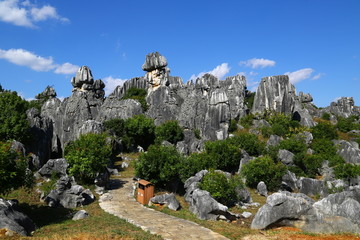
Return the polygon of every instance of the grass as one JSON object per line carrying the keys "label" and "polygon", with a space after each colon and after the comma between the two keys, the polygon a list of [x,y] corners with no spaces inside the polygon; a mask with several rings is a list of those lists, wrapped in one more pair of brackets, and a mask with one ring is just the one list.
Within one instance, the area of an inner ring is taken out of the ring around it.
{"label": "grass", "polygon": [[[137,239],[141,240],[162,239],[161,237],[152,235],[125,221],[105,212],[100,208],[97,200],[92,204],[79,208],[74,209],[56,208],[50,208],[43,203],[39,202],[39,196],[34,190],[30,191],[22,188],[2,197],[8,199],[15,198],[19,200],[19,209],[30,217],[39,228],[34,233],[32,237],[21,237],[17,235],[10,237],[5,237],[0,235],[1,239],[23,239],[42,240],[53,239],[57,240],[64,239],[75,239],[79,240],[84,239],[105,239]],[[73,221],[72,218],[73,214],[81,209],[86,210],[90,216],[89,218],[77,221]]]}

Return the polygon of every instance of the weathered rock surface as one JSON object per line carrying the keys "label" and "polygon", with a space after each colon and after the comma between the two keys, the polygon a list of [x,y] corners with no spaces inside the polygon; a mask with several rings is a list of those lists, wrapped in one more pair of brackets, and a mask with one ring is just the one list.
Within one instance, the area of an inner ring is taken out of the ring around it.
{"label": "weathered rock surface", "polygon": [[287,150],[283,149],[280,149],[278,153],[278,157],[280,161],[284,164],[289,166],[293,165],[293,160],[295,155],[291,152]]}
{"label": "weathered rock surface", "polygon": [[358,143],[347,142],[349,141],[343,140],[335,140],[333,141],[338,147],[337,154],[338,154],[345,159],[344,160],[348,163],[356,164],[359,165],[360,163],[360,150],[357,144]]}
{"label": "weathered rock surface", "polygon": [[334,233],[343,232],[360,233],[360,221],[358,217],[360,212],[360,192],[359,188],[354,188],[353,190],[332,194],[325,198],[317,202],[303,194],[284,192],[275,193],[268,197],[266,204],[260,208],[253,221],[251,227],[257,229],[262,229],[276,225],[287,225],[299,227],[306,231],[320,233]]}
{"label": "weathered rock surface", "polygon": [[31,232],[35,231],[36,227],[32,220],[26,215],[16,209],[17,201],[13,200],[6,200],[2,198],[0,198],[0,229],[7,229],[17,233],[24,236],[27,236],[31,234]]}
{"label": "weathered rock surface", "polygon": [[169,194],[165,193],[167,194],[158,195],[150,199],[151,203],[161,204],[165,204],[168,208],[175,211],[179,210],[181,206],[180,205],[179,201],[178,201],[173,193]]}
{"label": "weathered rock surface", "polygon": [[277,146],[283,139],[282,137],[275,135],[271,135],[268,141],[267,142],[267,146]]}
{"label": "weathered rock surface", "polygon": [[327,110],[331,113],[337,116],[345,117],[346,118],[352,115],[359,115],[360,111],[359,112],[359,107],[356,107],[354,103],[354,99],[351,97],[341,97],[341,98],[336,101],[337,102],[332,102],[328,108],[325,110]]}
{"label": "weathered rock surface", "polygon": [[297,183],[298,188],[300,192],[301,193],[312,196],[318,196],[316,195],[323,197],[328,195],[328,190],[325,181],[314,179],[310,178],[300,177]]}
{"label": "weathered rock surface", "polygon": [[76,183],[73,177],[63,176],[57,181],[56,185],[56,189],[51,191],[45,198],[45,202],[51,207],[60,206],[67,208],[74,208],[89,204],[89,203],[93,202],[95,198],[89,189],[85,189],[81,186]]}
{"label": "weathered rock surface", "polygon": [[66,160],[67,159],[61,158],[59,159],[52,159],[48,160],[46,164],[40,169],[39,169],[38,173],[43,177],[45,177],[50,178],[53,174],[57,174],[59,177],[68,175],[67,174],[67,168],[69,165]]}
{"label": "weathered rock surface", "polygon": [[78,210],[80,211],[76,212],[72,219],[73,220],[75,221],[87,218],[89,217],[89,213],[87,211],[83,210]]}
{"label": "weathered rock surface", "polygon": [[266,197],[268,196],[268,192],[266,184],[262,181],[260,182],[259,182],[257,186],[257,190],[258,194],[259,194]]}

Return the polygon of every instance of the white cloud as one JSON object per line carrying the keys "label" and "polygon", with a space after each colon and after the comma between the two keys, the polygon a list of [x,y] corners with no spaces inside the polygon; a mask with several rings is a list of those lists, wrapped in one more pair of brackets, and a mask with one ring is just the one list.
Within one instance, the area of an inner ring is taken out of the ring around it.
{"label": "white cloud", "polygon": [[259,68],[271,67],[275,66],[276,62],[272,60],[261,58],[254,58],[244,61],[242,61],[238,64],[243,65],[250,67],[254,69]]}
{"label": "white cloud", "polygon": [[104,81],[105,85],[105,95],[109,95],[110,94],[114,91],[117,86],[122,86],[123,84],[126,80],[118,78],[114,78],[111,76],[101,79]]}
{"label": "white cloud", "polygon": [[312,80],[316,80],[323,76],[323,75],[324,74],[320,73],[318,74],[313,77],[312,76]]}
{"label": "white cloud", "polygon": [[221,63],[223,64],[219,65],[212,70],[207,72],[202,72],[196,75],[194,73],[190,78],[190,80],[196,80],[196,79],[201,77],[207,73],[211,74],[218,78],[218,79],[222,79],[228,72],[229,74],[230,68],[228,65],[228,63]]}
{"label": "white cloud", "polygon": [[56,68],[54,72],[58,74],[73,74],[77,72],[80,67],[76,65],[74,65],[70,63],[65,63],[61,65]]}
{"label": "white cloud", "polygon": [[312,68],[305,68],[292,72],[288,72],[284,73],[284,74],[289,76],[290,82],[294,84],[306,79],[309,79],[314,71]]}
{"label": "white cloud", "polygon": [[4,50],[0,49],[0,58],[4,59],[8,61],[17,65],[24,66],[26,66],[36,71],[49,71],[55,68],[56,66],[53,61],[52,57],[46,58],[35,55],[36,54],[30,52],[23,49],[14,49]]}
{"label": "white cloud", "polygon": [[14,64],[21,66],[25,66],[30,68],[33,70],[42,72],[53,71],[59,74],[70,74],[74,73],[78,70],[79,66],[71,64],[72,63],[57,64],[54,62],[52,57],[47,57],[47,58],[39,56],[33,53],[23,49],[14,49],[4,50],[0,49],[0,59],[4,59]]}
{"label": "white cloud", "polygon": [[5,0],[0,2],[0,21],[1,21],[13,24],[17,26],[20,26],[32,28],[36,28],[35,22],[44,21],[49,19],[53,19],[58,20],[64,22],[69,22],[69,19],[60,16],[55,8],[49,5],[43,6],[39,8],[28,0],[20,2],[19,0]]}

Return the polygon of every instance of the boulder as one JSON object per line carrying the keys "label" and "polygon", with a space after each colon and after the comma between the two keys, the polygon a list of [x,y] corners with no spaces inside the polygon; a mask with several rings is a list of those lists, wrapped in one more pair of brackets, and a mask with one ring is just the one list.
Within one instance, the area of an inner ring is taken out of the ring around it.
{"label": "boulder", "polygon": [[259,182],[257,186],[257,190],[258,194],[259,194],[266,197],[268,196],[268,193],[266,184],[262,181],[260,182]]}
{"label": "boulder", "polygon": [[286,174],[282,177],[282,187],[286,190],[290,192],[293,192],[298,190],[297,186],[297,182],[298,180],[295,174],[287,170]]}
{"label": "boulder", "polygon": [[287,150],[283,149],[280,149],[278,153],[278,157],[280,161],[284,164],[288,166],[292,166],[294,162],[293,163],[294,157],[295,155],[291,152]]}
{"label": "boulder", "polygon": [[33,222],[28,216],[21,212],[16,209],[17,201],[11,200],[6,200],[2,198],[0,198],[0,229],[7,229],[17,233],[24,236],[29,236],[36,228],[35,224]]}
{"label": "boulder", "polygon": [[359,165],[360,163],[360,149],[359,149],[357,144],[356,143],[354,144],[345,140],[333,140],[334,144],[338,146],[337,154],[338,154],[342,157],[343,157],[346,162]]}
{"label": "boulder", "polygon": [[90,217],[89,216],[88,212],[84,210],[79,210],[79,211],[75,213],[72,219],[73,220],[75,221],[83,219]]}
{"label": "boulder", "polygon": [[313,101],[313,96],[312,98],[311,94],[308,93],[306,94],[302,92],[299,92],[299,98],[301,103],[309,103]]}
{"label": "boulder", "polygon": [[243,167],[244,166],[252,160],[256,158],[255,157],[251,157],[245,150],[241,150],[242,156],[240,160],[239,168],[238,170],[238,174],[241,173],[241,170]]}
{"label": "boulder", "polygon": [[76,183],[73,177],[63,176],[56,183],[56,188],[49,193],[45,198],[45,201],[49,206],[54,207],[59,206],[67,208],[74,208],[89,204],[89,203],[93,202],[95,198],[89,189],[85,189],[81,186]]}
{"label": "boulder", "polygon": [[305,131],[303,132],[302,132],[296,135],[296,139],[298,139],[299,141],[303,141],[306,143],[304,144],[310,145],[312,143],[313,137],[312,133],[308,132],[309,131]]}
{"label": "boulder", "polygon": [[50,159],[38,172],[42,177],[46,177],[49,178],[54,174],[55,174],[60,177],[62,176],[66,176],[67,174],[66,172],[69,165],[66,160],[67,159],[61,158],[59,159]]}
{"label": "boulder", "polygon": [[243,203],[251,203],[252,201],[251,195],[248,189],[244,188],[235,188],[236,195],[240,202]]}
{"label": "boulder", "polygon": [[267,142],[267,146],[275,146],[279,145],[279,144],[283,139],[282,137],[275,135],[271,135]]}
{"label": "boulder", "polygon": [[151,203],[161,204],[165,204],[169,209],[176,211],[180,209],[180,205],[179,201],[178,201],[173,193],[169,194],[165,193],[167,194],[158,195],[154,197],[153,196],[150,200]]}
{"label": "boulder", "polygon": [[300,192],[301,193],[312,196],[317,196],[324,197],[328,195],[328,190],[325,181],[314,179],[310,178],[300,177],[297,183],[298,188]]}

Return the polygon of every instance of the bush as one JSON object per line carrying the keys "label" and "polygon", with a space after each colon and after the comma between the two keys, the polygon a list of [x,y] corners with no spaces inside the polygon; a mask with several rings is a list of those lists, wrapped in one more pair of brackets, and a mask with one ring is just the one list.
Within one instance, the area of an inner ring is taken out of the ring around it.
{"label": "bush", "polygon": [[347,118],[339,117],[338,117],[337,121],[338,121],[336,125],[337,129],[342,132],[348,132],[352,130],[359,130],[360,128],[360,124],[356,123],[357,117],[355,116],[351,116]]}
{"label": "bush", "polygon": [[280,142],[279,147],[279,149],[285,149],[295,154],[295,155],[299,153],[305,152],[307,151],[307,147],[304,141],[299,140],[293,137],[286,139]]}
{"label": "bush", "polygon": [[338,137],[335,126],[334,126],[327,122],[319,122],[317,125],[311,128],[311,131],[313,135],[314,139],[326,139],[330,140],[337,139]]}
{"label": "bush", "polygon": [[258,138],[258,136],[250,133],[241,133],[241,134],[225,140],[226,142],[246,151],[249,155],[256,156],[258,156],[262,154],[265,150],[265,143],[261,142]]}
{"label": "bush", "polygon": [[232,176],[229,180],[223,173],[215,171],[211,171],[206,174],[200,184],[200,188],[209,192],[214,199],[223,204],[228,206],[233,204],[238,201],[237,196],[235,189],[238,188],[244,188],[244,185],[240,177],[236,176]]}
{"label": "bush", "polygon": [[118,137],[122,137],[125,133],[125,122],[123,119],[115,118],[117,119],[112,119],[108,120],[103,123],[106,130],[112,135],[114,135]]}
{"label": "bush", "polygon": [[29,129],[30,129],[29,123],[27,120],[26,111],[28,108],[28,102],[19,97],[16,92],[4,91],[0,93],[0,141],[15,140],[25,143],[29,142],[31,137]]}
{"label": "bush", "polygon": [[203,153],[194,153],[187,157],[183,159],[180,165],[180,171],[179,169],[180,178],[183,183],[190,177],[195,175],[198,172],[205,169],[216,169],[216,164],[214,160],[210,155],[205,152],[201,152]]}
{"label": "bush", "polygon": [[335,177],[339,179],[342,179],[349,180],[352,178],[354,178],[360,175],[360,166],[347,163],[345,164],[341,164],[335,167],[334,168]]}
{"label": "bush", "polygon": [[321,117],[321,119],[329,121],[331,117],[330,113],[324,112]]}
{"label": "bush", "polygon": [[148,107],[146,100],[147,92],[145,89],[134,88],[135,87],[128,89],[128,90],[124,96],[123,95],[122,99],[133,99],[139,101],[141,105],[143,110],[145,111],[149,108]]}
{"label": "bush", "polygon": [[69,165],[69,173],[81,181],[89,183],[92,183],[96,176],[97,172],[102,172],[109,162],[109,159],[111,155],[111,147],[107,143],[106,139],[108,135],[102,134],[98,134],[88,133],[90,134],[81,135],[79,139],[69,143],[65,148],[65,157]]}
{"label": "bush", "polygon": [[228,132],[231,133],[236,131],[238,127],[237,126],[237,121],[235,119],[231,119],[230,122]]}
{"label": "bush", "polygon": [[249,114],[245,116],[240,119],[240,124],[245,128],[249,128],[251,127],[253,123],[254,116],[253,114]]}
{"label": "bush", "polygon": [[180,163],[182,162],[182,157],[173,146],[151,145],[146,153],[141,154],[138,161],[137,160],[135,168],[136,170],[136,175],[141,178],[145,179],[161,187],[169,187],[169,184],[173,181],[177,181],[179,178]]}
{"label": "bush", "polygon": [[173,144],[175,144],[180,141],[184,139],[183,129],[179,126],[178,122],[173,120],[169,120],[171,121],[167,121],[160,125],[161,126],[156,127],[155,132],[157,142],[160,143],[163,141],[167,141]]}
{"label": "bush", "polygon": [[273,134],[280,136],[284,136],[290,133],[291,131],[289,130],[300,127],[300,123],[297,121],[291,119],[291,116],[280,113],[274,113],[267,117],[267,121],[270,123]]}
{"label": "bush", "polygon": [[7,193],[13,189],[23,186],[29,186],[33,183],[32,178],[32,173],[27,170],[27,162],[21,154],[11,149],[11,143],[5,142],[0,142],[0,183],[1,181],[0,194]]}
{"label": "bush", "polygon": [[132,118],[127,119],[124,124],[125,130],[125,135],[123,139],[128,148],[135,147],[139,145],[145,149],[146,150],[150,145],[154,143],[155,137],[155,127],[154,120],[150,118],[148,118],[143,115],[137,115]]}
{"label": "bush", "polygon": [[206,152],[212,160],[214,163],[216,169],[223,170],[229,172],[235,172],[237,171],[239,166],[239,162],[242,156],[240,148],[229,141],[227,140],[220,140],[216,141],[209,141],[205,143],[205,148]]}
{"label": "bush", "polygon": [[267,188],[271,191],[277,190],[281,183],[282,177],[285,174],[286,168],[282,163],[276,163],[268,156],[263,156],[265,157],[260,157],[251,161],[243,167],[241,174],[242,173],[246,179],[246,183],[249,187],[256,188],[258,183],[263,180],[267,186]]}

